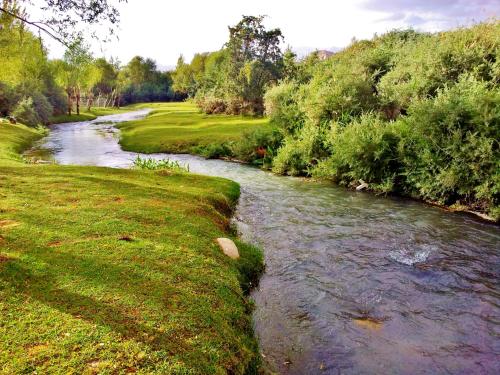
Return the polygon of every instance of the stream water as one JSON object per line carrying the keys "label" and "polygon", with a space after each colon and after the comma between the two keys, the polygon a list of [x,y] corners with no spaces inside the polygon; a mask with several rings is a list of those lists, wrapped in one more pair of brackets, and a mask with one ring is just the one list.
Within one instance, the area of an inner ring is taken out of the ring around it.
{"label": "stream water", "polygon": [[[500,228],[467,216],[451,213],[410,200],[380,197],[370,194],[353,192],[327,184],[295,178],[281,177],[245,165],[184,155],[153,154],[148,156],[177,160],[190,166],[191,172],[229,178],[241,184],[241,196],[235,219],[244,240],[260,245],[265,251],[266,271],[253,295],[256,304],[254,323],[266,367],[284,374],[500,374]],[[117,167],[129,167],[137,154],[120,150],[118,143],[118,132],[111,124],[146,115],[147,110],[103,117],[93,121],[55,125],[38,147],[50,149],[57,163]]]}

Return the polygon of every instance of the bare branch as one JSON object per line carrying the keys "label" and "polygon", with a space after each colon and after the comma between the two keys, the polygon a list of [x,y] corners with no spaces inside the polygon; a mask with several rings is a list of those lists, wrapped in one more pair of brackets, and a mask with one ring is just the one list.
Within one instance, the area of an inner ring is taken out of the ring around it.
{"label": "bare branch", "polygon": [[[69,47],[68,43],[59,37],[55,35],[44,27],[49,25],[44,24],[41,26],[42,22],[33,22],[26,19],[4,8],[0,7],[0,11],[4,12],[10,16],[15,18],[27,24],[35,27],[42,31],[60,43],[67,47]],[[49,28],[53,30],[52,26]]]}

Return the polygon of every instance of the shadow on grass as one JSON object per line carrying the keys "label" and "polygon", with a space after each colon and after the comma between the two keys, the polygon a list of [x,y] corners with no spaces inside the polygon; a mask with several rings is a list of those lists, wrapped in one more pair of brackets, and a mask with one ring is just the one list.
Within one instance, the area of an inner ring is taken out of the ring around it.
{"label": "shadow on grass", "polygon": [[50,275],[55,272],[63,273],[63,270],[53,270],[37,276],[17,261],[11,260],[3,264],[0,280],[14,288],[19,293],[27,297],[32,298],[63,313],[72,315],[75,319],[82,319],[90,323],[108,327],[115,332],[120,334],[124,338],[142,342],[154,350],[166,350],[171,354],[177,354],[187,348],[182,345],[178,331],[162,332],[143,323],[139,311],[128,308],[119,308],[110,304],[91,297],[75,293],[58,287],[56,278]]}

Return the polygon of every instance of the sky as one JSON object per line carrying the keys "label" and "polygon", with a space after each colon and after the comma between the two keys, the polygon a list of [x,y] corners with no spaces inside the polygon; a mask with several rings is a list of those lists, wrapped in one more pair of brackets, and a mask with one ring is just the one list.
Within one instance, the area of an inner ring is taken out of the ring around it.
{"label": "sky", "polygon": [[[228,38],[228,26],[236,24],[243,15],[266,15],[265,25],[270,28],[280,27],[285,37],[285,43],[300,54],[317,49],[339,49],[349,44],[353,37],[357,39],[366,39],[393,29],[410,27],[424,31],[440,31],[467,25],[500,15],[500,0],[301,0],[129,0],[126,4],[120,2],[121,21],[118,32],[120,39],[104,44],[94,41],[90,42],[95,56],[115,57],[124,64],[136,55],[153,58],[162,69],[174,67],[180,53],[189,61],[196,52],[206,52],[220,49]],[[48,40],[51,57],[60,57],[65,50],[55,42]]]}

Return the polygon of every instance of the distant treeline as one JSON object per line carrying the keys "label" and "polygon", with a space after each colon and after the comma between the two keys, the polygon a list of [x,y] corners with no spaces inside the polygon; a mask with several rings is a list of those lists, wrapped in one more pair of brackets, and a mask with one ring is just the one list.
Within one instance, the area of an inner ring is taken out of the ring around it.
{"label": "distant treeline", "polygon": [[[64,113],[79,112],[82,107],[103,106],[118,106],[137,102],[168,101],[179,99],[173,91],[171,73],[158,71],[155,61],[136,56],[126,65],[122,66],[116,61],[108,61],[103,58],[95,58],[88,52],[88,48],[83,41],[77,41],[69,47],[62,59],[48,60],[47,51],[41,39],[28,30],[23,22],[10,16],[4,12],[0,12],[0,116],[12,115],[28,125],[45,124],[49,122],[51,116]],[[15,4],[6,2],[4,6],[10,6],[13,13],[20,13]]]}

